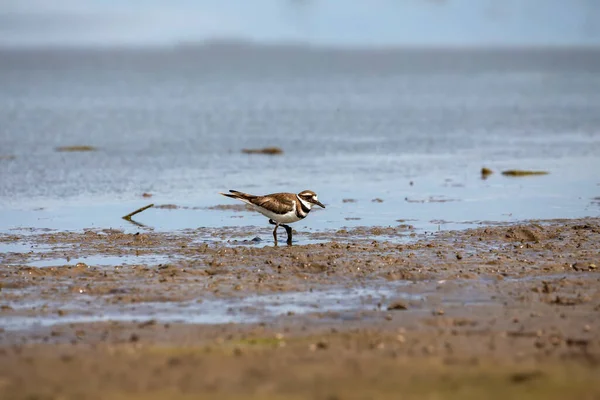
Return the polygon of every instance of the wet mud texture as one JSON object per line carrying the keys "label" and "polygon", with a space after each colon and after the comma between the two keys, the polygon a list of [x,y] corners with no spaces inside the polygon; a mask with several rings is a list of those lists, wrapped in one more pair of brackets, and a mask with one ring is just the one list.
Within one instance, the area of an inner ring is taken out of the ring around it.
{"label": "wet mud texture", "polygon": [[[68,398],[89,399],[112,398],[256,398],[377,399],[416,398],[598,398],[600,394],[600,281],[600,219],[549,221],[416,236],[411,244],[393,240],[406,237],[406,230],[368,233],[369,228],[322,234],[323,243],[279,248],[197,242],[198,232],[124,234],[118,231],[58,232],[27,232],[0,236],[0,244],[28,242],[36,251],[2,253],[0,312],[1,321],[54,316],[59,320],[48,326],[7,327],[0,330],[0,398]],[[387,296],[365,299],[360,307],[336,312],[320,306],[316,297],[314,313],[264,315],[263,322],[214,325],[187,324],[148,318],[134,322],[59,323],[61,318],[98,312],[115,304],[139,307],[160,303],[200,302],[218,299],[233,300],[261,294],[302,292],[318,294],[321,289],[398,285]],[[166,257],[160,264],[87,265],[83,264],[40,268],[27,265],[42,251],[48,259],[99,255],[137,257],[150,254]],[[231,232],[224,230],[217,235],[228,236]]]}

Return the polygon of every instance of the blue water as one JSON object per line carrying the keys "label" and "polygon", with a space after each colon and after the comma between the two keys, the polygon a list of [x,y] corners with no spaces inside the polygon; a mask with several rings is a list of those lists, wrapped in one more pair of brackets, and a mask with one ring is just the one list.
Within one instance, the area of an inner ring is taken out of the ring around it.
{"label": "blue water", "polygon": [[[119,217],[147,204],[174,204],[197,209],[149,209],[134,218],[149,228],[166,231],[191,228],[266,224],[262,215],[206,209],[213,205],[235,203],[218,195],[219,190],[236,189],[258,194],[313,189],[327,206],[297,224],[297,228],[319,230],[361,225],[395,225],[399,219],[425,230],[465,227],[479,222],[599,216],[600,206],[594,200],[600,193],[600,50],[401,51],[319,50],[294,47],[227,47],[127,50],[0,50],[0,233],[19,228],[83,229],[88,228],[141,229]],[[511,168],[546,170],[550,175],[508,179],[497,172]],[[282,156],[244,155],[240,149],[277,146],[285,150]],[[91,145],[99,149],[93,152],[56,152],[56,146]],[[482,165],[497,171],[485,181],[479,174]]]}

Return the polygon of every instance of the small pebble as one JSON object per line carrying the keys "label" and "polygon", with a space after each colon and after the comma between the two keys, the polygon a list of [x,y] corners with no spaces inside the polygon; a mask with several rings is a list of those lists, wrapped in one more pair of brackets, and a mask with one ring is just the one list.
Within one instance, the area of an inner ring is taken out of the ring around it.
{"label": "small pebble", "polygon": [[407,304],[402,301],[398,300],[399,301],[395,301],[389,304],[387,308],[389,310],[407,310],[408,308]]}
{"label": "small pebble", "polygon": [[556,336],[552,336],[550,339],[550,343],[554,346],[559,346],[562,341],[560,337]]}
{"label": "small pebble", "polygon": [[313,351],[320,350],[324,350],[328,348],[329,347],[328,343],[327,343],[323,341],[319,341],[319,342],[311,344],[309,347],[309,350],[315,352]]}

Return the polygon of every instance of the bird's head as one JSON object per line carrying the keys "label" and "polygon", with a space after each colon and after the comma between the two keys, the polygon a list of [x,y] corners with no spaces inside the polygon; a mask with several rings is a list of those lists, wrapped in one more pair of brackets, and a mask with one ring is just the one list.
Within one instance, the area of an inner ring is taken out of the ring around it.
{"label": "bird's head", "polygon": [[312,191],[308,190],[304,190],[298,194],[298,197],[308,203],[308,207],[311,208],[315,205],[317,205],[325,209],[325,205],[324,205],[319,201],[316,193]]}

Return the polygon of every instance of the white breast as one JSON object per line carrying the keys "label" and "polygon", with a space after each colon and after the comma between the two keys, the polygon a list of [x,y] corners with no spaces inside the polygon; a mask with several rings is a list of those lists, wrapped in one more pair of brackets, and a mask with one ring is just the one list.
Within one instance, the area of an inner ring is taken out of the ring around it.
{"label": "white breast", "polygon": [[265,216],[279,223],[283,223],[284,224],[296,222],[302,219],[296,215],[296,203],[294,203],[294,208],[289,212],[285,214],[276,214],[270,211],[260,207],[253,205],[253,208]]}

